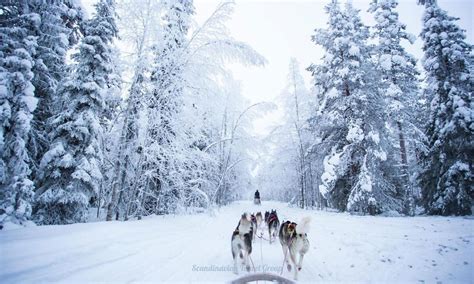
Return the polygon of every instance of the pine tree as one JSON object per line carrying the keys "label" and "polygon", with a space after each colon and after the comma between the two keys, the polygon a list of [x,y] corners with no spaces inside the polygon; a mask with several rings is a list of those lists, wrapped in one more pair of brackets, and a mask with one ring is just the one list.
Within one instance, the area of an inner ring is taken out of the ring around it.
{"label": "pine tree", "polygon": [[40,19],[38,15],[30,11],[26,1],[10,1],[0,6],[0,132],[0,223],[12,222],[22,224],[29,219],[32,211],[32,205],[34,186],[30,178],[31,170],[31,158],[27,150],[27,141],[30,130],[34,111],[37,105],[37,100],[34,96],[33,78],[34,58],[37,47],[37,39],[34,34],[40,24]]}
{"label": "pine tree", "polygon": [[472,97],[474,86],[474,75],[470,72],[472,59],[472,46],[466,42],[464,32],[456,23],[456,18],[450,16],[433,1],[425,1],[425,11],[423,17],[423,28],[421,34],[423,41],[424,58],[422,62],[426,73],[426,96],[431,98],[430,115],[427,131],[427,135],[429,139],[429,150],[423,159],[425,168],[420,177],[425,208],[429,214],[450,215],[464,215],[471,214],[472,201],[474,197],[474,177],[473,172],[474,150],[474,125],[473,120],[474,104]]}
{"label": "pine tree", "polygon": [[401,44],[403,39],[413,44],[414,37],[406,32],[406,26],[399,21],[398,13],[394,10],[398,7],[398,0],[373,0],[369,11],[373,13],[376,21],[373,37],[377,40],[374,52],[376,59],[376,67],[382,78],[380,93],[386,94],[386,99],[388,115],[393,128],[398,129],[398,140],[400,155],[400,161],[401,167],[399,172],[402,177],[401,182],[403,190],[399,193],[404,196],[406,207],[406,211],[413,215],[414,207],[409,183],[408,160],[408,147],[407,134],[412,133],[418,129],[413,114],[420,111],[417,107],[417,78],[416,61],[413,56],[407,53]]}
{"label": "pine tree", "polygon": [[63,111],[57,115],[50,121],[53,132],[50,147],[41,160],[42,180],[42,186],[38,190],[38,208],[39,222],[46,224],[61,224],[85,221],[89,200],[97,196],[102,180],[101,164],[103,157],[102,141],[103,131],[100,119],[107,109],[106,104],[109,88],[114,78],[109,75],[114,75],[113,64],[111,60],[111,44],[117,35],[117,29],[115,22],[114,4],[112,0],[101,0],[96,6],[96,15],[85,23],[84,31],[85,35],[79,46],[79,52],[73,56],[77,63],[74,71],[61,88],[62,103]]}
{"label": "pine tree", "polygon": [[318,29],[312,40],[326,49],[322,64],[309,66],[316,86],[322,90],[321,107],[322,116],[318,118],[318,134],[321,139],[321,152],[326,155],[320,190],[337,209],[367,213],[370,207],[378,208],[371,213],[380,210],[399,209],[400,204],[393,196],[394,186],[385,171],[384,165],[391,150],[384,122],[386,118],[385,111],[385,103],[379,91],[379,77],[371,60],[371,48],[367,42],[369,36],[368,29],[361,21],[358,13],[349,2],[343,12],[336,1],[332,1],[326,8],[329,15],[328,29]]}
{"label": "pine tree", "polygon": [[62,110],[55,110],[54,106],[58,88],[60,81],[67,76],[66,53],[77,41],[76,34],[79,24],[82,20],[82,13],[80,8],[66,0],[56,1],[28,0],[30,9],[40,15],[41,23],[36,31],[38,42],[37,52],[34,58],[35,62],[33,73],[35,73],[33,84],[35,87],[35,95],[38,99],[38,106],[35,111],[32,123],[32,130],[28,142],[28,149],[32,156],[32,161],[33,178],[36,179],[37,174],[36,172],[42,157],[49,145],[48,136],[49,131],[46,127],[46,122],[55,113]]}

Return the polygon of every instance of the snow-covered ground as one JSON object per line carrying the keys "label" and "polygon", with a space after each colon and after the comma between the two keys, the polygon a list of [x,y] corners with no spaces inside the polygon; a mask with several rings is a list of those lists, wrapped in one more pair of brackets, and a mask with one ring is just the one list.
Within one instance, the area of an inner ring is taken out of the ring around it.
{"label": "snow-covered ground", "polygon": [[[0,232],[0,283],[28,283],[61,282],[65,283],[108,282],[114,283],[129,282],[228,281],[237,277],[232,273],[232,258],[230,248],[231,234],[242,212],[262,210],[277,209],[281,220],[298,220],[303,216],[309,215],[313,218],[309,235],[311,245],[299,276],[300,281],[398,283],[416,282],[420,283],[453,282],[474,283],[474,220],[469,218],[431,217],[400,218],[392,217],[353,216],[345,214],[288,208],[284,203],[264,202],[260,208],[248,202],[237,202],[216,212],[215,216],[204,214],[189,216],[158,216],[139,221],[117,222],[101,222],[60,226],[29,227]],[[252,256],[256,270],[278,273],[283,261],[283,254],[279,242],[271,244],[257,238]],[[285,271],[284,276],[291,278],[292,274]]]}

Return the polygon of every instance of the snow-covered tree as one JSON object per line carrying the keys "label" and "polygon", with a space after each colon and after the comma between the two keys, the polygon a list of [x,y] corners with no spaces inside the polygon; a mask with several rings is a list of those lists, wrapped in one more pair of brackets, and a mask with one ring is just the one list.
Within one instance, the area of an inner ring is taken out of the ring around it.
{"label": "snow-covered tree", "polygon": [[186,61],[185,75],[187,86],[185,94],[186,107],[184,113],[188,117],[183,121],[192,137],[191,157],[195,156],[200,157],[199,161],[200,166],[191,171],[193,179],[189,179],[187,192],[192,192],[191,196],[196,195],[202,196],[201,191],[206,193],[212,204],[225,205],[241,195],[239,188],[248,188],[250,169],[254,160],[248,155],[256,141],[249,134],[251,120],[270,107],[269,104],[261,102],[253,104],[244,101],[240,93],[240,84],[234,80],[226,67],[227,62],[237,62],[247,65],[262,66],[266,60],[248,45],[232,38],[226,26],[226,22],[231,18],[235,2],[231,1],[222,1],[216,8],[208,19],[192,33],[189,45],[189,55]]}
{"label": "snow-covered tree", "polygon": [[30,178],[31,170],[31,158],[27,150],[27,141],[30,130],[34,111],[38,101],[34,94],[33,78],[34,58],[37,47],[37,38],[34,34],[40,24],[40,19],[39,15],[30,11],[26,1],[11,1],[0,6],[0,158],[0,225],[9,222],[22,224],[30,218],[32,211],[32,205],[34,185]]}
{"label": "snow-covered tree", "polygon": [[474,149],[474,103],[472,99],[474,87],[474,78],[472,72],[472,45],[466,42],[464,31],[456,23],[456,18],[450,16],[433,1],[425,1],[425,8],[421,36],[423,43],[424,57],[422,61],[426,74],[426,97],[431,98],[429,122],[427,128],[427,134],[429,141],[429,150],[423,159],[425,168],[421,175],[421,182],[424,204],[428,213],[444,215],[462,215],[471,214],[471,208],[474,195],[474,177],[473,173]]}
{"label": "snow-covered tree", "polygon": [[324,167],[319,188],[321,192],[333,206],[342,210],[367,212],[372,205],[381,210],[399,209],[400,204],[394,197],[394,186],[385,172],[384,165],[391,150],[385,126],[385,102],[377,87],[380,80],[371,58],[371,48],[367,42],[369,37],[368,28],[361,22],[358,11],[348,2],[344,11],[339,6],[338,1],[333,1],[325,7],[329,15],[328,29],[317,29],[313,41],[324,48],[325,52],[322,65],[310,65],[316,87],[321,90],[319,117],[312,122],[317,124],[318,151],[324,155]]}
{"label": "snow-covered tree", "polygon": [[35,73],[33,84],[35,87],[35,95],[38,99],[38,106],[35,111],[28,143],[28,148],[32,156],[32,160],[33,174],[36,180],[36,172],[43,154],[49,145],[48,136],[49,131],[46,127],[46,122],[52,115],[58,111],[54,109],[55,101],[58,97],[57,92],[60,81],[67,75],[66,54],[73,44],[77,43],[77,34],[80,30],[79,25],[81,23],[83,16],[81,9],[76,4],[69,0],[53,1],[32,0],[28,1],[30,9],[35,12],[40,16],[41,22],[37,30],[35,31],[38,39],[38,44],[33,72]]}
{"label": "snow-covered tree", "polygon": [[61,88],[62,104],[63,111],[51,119],[51,143],[50,147],[41,160],[42,182],[37,192],[37,198],[38,222],[45,224],[61,224],[85,221],[90,198],[96,198],[103,179],[101,168],[103,160],[103,150],[102,146],[103,130],[101,123],[101,118],[107,109],[106,102],[110,86],[115,78],[113,67],[111,45],[117,34],[117,28],[115,22],[114,4],[112,0],[101,0],[96,5],[96,14],[84,24],[84,37],[79,44],[79,51],[73,57],[77,63],[73,72]]}
{"label": "snow-covered tree", "polygon": [[173,176],[179,172],[178,159],[180,147],[179,141],[176,137],[182,129],[177,123],[179,114],[183,106],[183,90],[185,82],[183,76],[184,59],[186,58],[186,48],[188,41],[188,34],[194,9],[192,1],[176,0],[164,1],[163,14],[163,39],[154,46],[154,63],[152,67],[151,83],[153,87],[153,92],[147,101],[147,118],[148,122],[146,138],[144,148],[144,160],[143,170],[146,181],[146,188],[154,197],[147,201],[147,208],[153,208],[154,212],[163,214],[175,211],[180,197],[178,189],[173,185]]}
{"label": "snow-covered tree", "polygon": [[376,69],[381,76],[380,92],[386,95],[387,111],[389,122],[392,128],[397,130],[398,147],[400,152],[400,165],[398,173],[404,178],[399,179],[402,184],[401,189],[405,189],[400,194],[404,195],[406,200],[407,212],[413,213],[414,206],[409,183],[408,160],[409,148],[407,136],[413,137],[420,133],[414,117],[415,114],[421,110],[417,108],[418,86],[416,64],[414,57],[407,53],[405,49],[402,45],[403,40],[413,43],[415,37],[406,32],[406,26],[400,22],[396,9],[398,5],[398,0],[373,0],[370,7],[369,11],[373,13],[376,22],[373,35],[376,40],[376,45],[374,49],[374,55],[376,59]]}
{"label": "snow-covered tree", "polygon": [[[208,19],[201,26],[191,26],[193,9],[190,1],[164,1],[158,4],[147,0],[135,7],[136,1],[131,1],[122,7],[137,17],[132,19],[122,18],[126,22],[125,37],[131,37],[136,44],[133,51],[136,55],[131,86],[123,115],[119,120],[121,129],[115,132],[119,138],[111,153],[114,168],[111,180],[111,201],[108,207],[108,220],[118,216],[122,217],[169,213],[191,207],[209,207],[219,199],[224,205],[237,195],[234,189],[245,180],[249,172],[246,161],[250,160],[244,151],[248,136],[244,131],[255,108],[245,112],[246,107],[240,96],[240,89],[224,66],[230,60],[236,60],[245,64],[262,65],[265,60],[247,45],[231,38],[225,25],[233,10],[233,1],[221,2]],[[155,14],[163,15],[161,21],[156,21]],[[240,113],[246,114],[239,118]]]}
{"label": "snow-covered tree", "polygon": [[[308,130],[307,123],[312,105],[309,91],[307,90],[302,76],[299,69],[299,65],[296,59],[292,58],[289,65],[288,82],[281,94],[282,108],[284,112],[284,123],[271,135],[278,135],[279,139],[275,151],[279,153],[278,156],[291,156],[285,158],[287,170],[285,173],[289,180],[293,181],[294,185],[285,188],[287,193],[295,203],[302,207],[314,205],[313,190],[314,182],[312,178],[311,165],[311,159],[307,156],[308,144],[310,140]],[[282,154],[287,151],[287,155]],[[297,176],[297,180],[292,179]]]}

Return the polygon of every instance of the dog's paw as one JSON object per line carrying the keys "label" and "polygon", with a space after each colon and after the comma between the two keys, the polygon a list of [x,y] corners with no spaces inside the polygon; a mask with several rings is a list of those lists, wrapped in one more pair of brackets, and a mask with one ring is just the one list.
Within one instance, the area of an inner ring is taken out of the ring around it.
{"label": "dog's paw", "polygon": [[290,264],[287,265],[287,270],[290,272],[292,268]]}

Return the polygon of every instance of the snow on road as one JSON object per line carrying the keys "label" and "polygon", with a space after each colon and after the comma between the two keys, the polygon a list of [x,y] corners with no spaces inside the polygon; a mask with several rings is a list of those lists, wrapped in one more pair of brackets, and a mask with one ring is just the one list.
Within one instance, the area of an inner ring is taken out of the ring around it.
{"label": "snow on road", "polygon": [[[474,219],[458,217],[433,217],[397,218],[362,216],[288,208],[284,203],[264,202],[260,208],[248,202],[237,202],[229,206],[222,208],[213,216],[202,214],[190,216],[155,216],[139,221],[117,222],[102,222],[61,226],[30,227],[0,232],[0,283],[32,283],[51,282],[74,283],[97,282],[206,282],[213,281],[224,282],[234,279],[230,246],[231,234],[242,212],[262,210],[277,209],[281,220],[298,220],[303,216],[309,215],[313,218],[309,235],[311,246],[298,279],[303,282],[345,282],[404,283],[411,282],[424,283],[449,282],[474,283]],[[257,238],[252,256],[256,270],[278,273],[284,259],[279,242],[270,244]],[[284,276],[291,278],[292,274],[285,271]]]}

